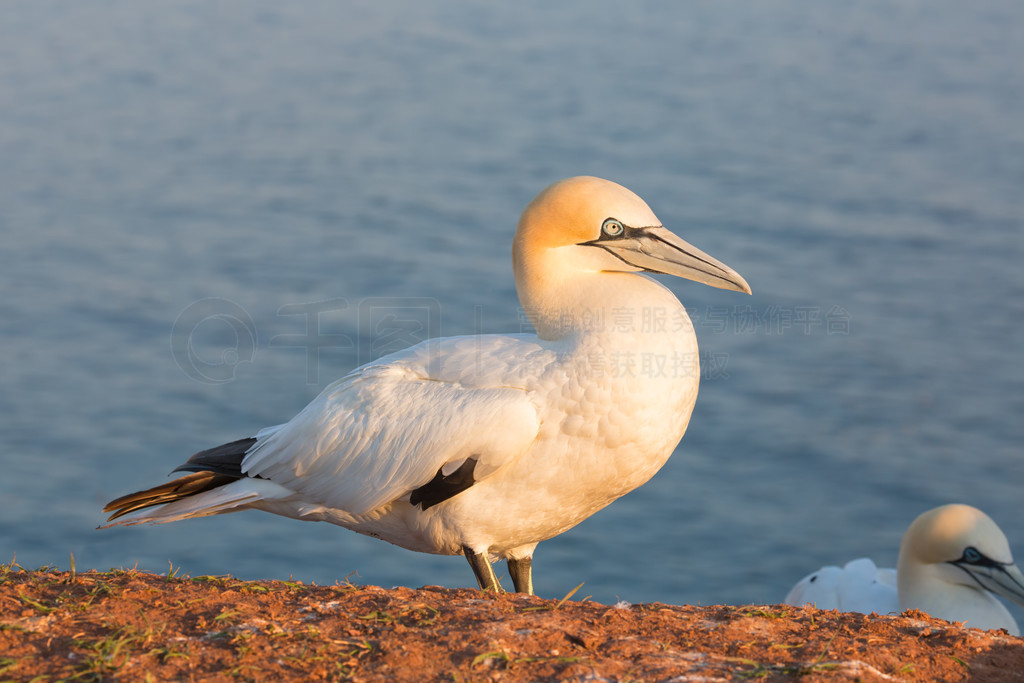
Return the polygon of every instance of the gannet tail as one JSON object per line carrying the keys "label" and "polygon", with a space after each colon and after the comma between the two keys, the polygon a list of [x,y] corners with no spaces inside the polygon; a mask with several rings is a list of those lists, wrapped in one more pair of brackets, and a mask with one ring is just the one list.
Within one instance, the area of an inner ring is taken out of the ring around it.
{"label": "gannet tail", "polygon": [[108,519],[108,523],[142,509],[165,504],[186,498],[218,488],[238,479],[234,477],[207,472],[197,472],[174,480],[159,486],[126,495],[113,500],[104,507],[102,511],[112,513]]}
{"label": "gannet tail", "polygon": [[[163,523],[187,518],[214,515],[233,510],[260,500],[285,496],[292,493],[268,481],[248,478],[241,470],[241,464],[247,452],[256,442],[257,438],[247,438],[198,452],[174,471],[191,471],[192,473],[155,487],[120,497],[107,504],[102,510],[112,513],[107,521],[112,523],[100,528],[122,524],[131,525],[142,523]],[[129,514],[155,506],[163,506],[158,510],[126,520],[115,521]]]}

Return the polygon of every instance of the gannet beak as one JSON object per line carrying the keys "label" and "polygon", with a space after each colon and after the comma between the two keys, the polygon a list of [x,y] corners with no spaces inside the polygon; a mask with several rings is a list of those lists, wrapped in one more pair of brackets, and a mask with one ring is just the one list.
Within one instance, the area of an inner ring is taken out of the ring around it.
{"label": "gannet beak", "polygon": [[954,563],[969,574],[983,588],[995,594],[999,595],[1020,605],[1024,605],[1024,575],[1015,563],[1005,564],[995,562],[981,564]]}
{"label": "gannet beak", "polygon": [[636,228],[623,225],[620,233],[585,243],[592,246],[602,247],[627,264],[644,271],[672,275],[720,288],[752,294],[751,289],[745,279],[734,270],[683,240],[662,226],[655,226]]}

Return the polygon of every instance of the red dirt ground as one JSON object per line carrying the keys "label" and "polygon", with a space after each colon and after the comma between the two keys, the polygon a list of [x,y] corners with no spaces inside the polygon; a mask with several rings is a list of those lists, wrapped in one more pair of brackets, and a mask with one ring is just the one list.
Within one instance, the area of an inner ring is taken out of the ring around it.
{"label": "red dirt ground", "polygon": [[881,617],[784,606],[674,606],[655,603],[611,606],[572,599],[560,601],[512,594],[496,595],[469,589],[392,589],[344,584],[325,587],[275,581],[242,581],[227,577],[172,578],[132,570],[74,573],[45,568],[31,572],[13,564],[0,565],[0,680],[165,681],[311,680],[368,681],[673,681],[800,680],[1024,681],[1024,639],[965,628],[912,612],[899,617]]}

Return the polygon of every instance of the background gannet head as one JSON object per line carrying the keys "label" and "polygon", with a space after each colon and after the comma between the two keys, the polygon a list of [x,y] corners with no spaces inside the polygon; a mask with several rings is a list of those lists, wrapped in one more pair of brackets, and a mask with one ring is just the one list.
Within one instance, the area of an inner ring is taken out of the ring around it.
{"label": "background gannet head", "polygon": [[[534,198],[522,213],[514,240],[513,256],[517,287],[522,305],[543,338],[546,316],[553,316],[563,323],[574,309],[589,304],[583,300],[602,288],[600,275],[647,272],[674,275],[720,288],[751,293],[750,287],[737,272],[668,231],[644,201],[625,187],[596,177],[581,176],[561,180],[549,186]],[[615,288],[629,287],[620,280]]]}
{"label": "background gannet head", "polygon": [[966,505],[952,504],[936,508],[922,514],[911,524],[902,541],[897,570],[901,608],[918,608],[936,617],[967,622],[967,626],[981,628],[1007,628],[1012,634],[1017,632],[1016,623],[1002,605],[988,593],[995,593],[1024,606],[1024,575],[1014,563],[1007,538],[995,522],[980,510]]}

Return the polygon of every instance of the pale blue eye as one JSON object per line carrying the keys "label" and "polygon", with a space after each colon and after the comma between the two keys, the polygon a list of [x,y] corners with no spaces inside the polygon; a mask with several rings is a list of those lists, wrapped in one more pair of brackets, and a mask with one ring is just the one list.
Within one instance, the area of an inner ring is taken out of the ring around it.
{"label": "pale blue eye", "polygon": [[602,225],[602,233],[607,236],[612,237],[618,237],[622,235],[624,231],[624,224],[613,218],[607,218]]}
{"label": "pale blue eye", "polygon": [[964,552],[964,560],[970,563],[976,563],[981,560],[981,556],[980,552],[973,547],[967,547]]}

